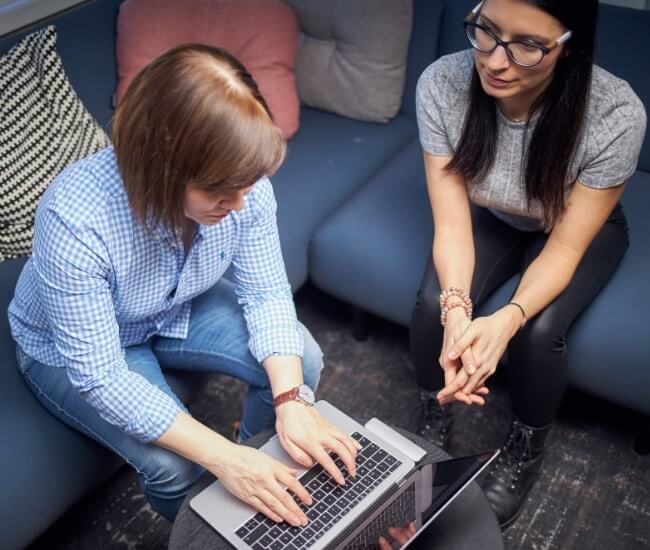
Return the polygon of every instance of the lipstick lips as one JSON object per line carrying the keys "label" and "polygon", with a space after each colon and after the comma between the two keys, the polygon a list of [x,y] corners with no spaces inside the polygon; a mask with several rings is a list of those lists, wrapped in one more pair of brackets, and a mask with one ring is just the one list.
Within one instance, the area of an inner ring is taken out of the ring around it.
{"label": "lipstick lips", "polygon": [[511,84],[511,81],[505,81],[507,80],[500,79],[492,75],[488,72],[486,70],[485,75],[485,77],[489,84],[494,87],[501,88],[507,87],[507,86]]}

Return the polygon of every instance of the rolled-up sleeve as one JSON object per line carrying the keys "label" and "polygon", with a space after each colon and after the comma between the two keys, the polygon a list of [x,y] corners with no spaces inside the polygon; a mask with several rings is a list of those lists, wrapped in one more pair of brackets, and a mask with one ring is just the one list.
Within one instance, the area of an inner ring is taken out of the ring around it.
{"label": "rolled-up sleeve", "polygon": [[287,277],[281,251],[276,219],[276,204],[271,184],[267,177],[256,182],[253,190],[247,198],[247,205],[250,209],[243,218],[243,224],[238,247],[233,256],[233,262],[237,296],[242,305],[249,333],[249,348],[254,357],[260,362],[272,355],[293,355],[302,357],[304,343],[298,324],[292,293]]}
{"label": "rolled-up sleeve", "polygon": [[57,351],[63,356],[70,381],[88,403],[95,408],[102,418],[143,442],[150,442],[158,439],[170,426],[180,411],[174,400],[139,374],[129,370],[120,341],[119,330],[109,284],[110,271],[108,257],[101,239],[94,232],[64,221],[54,209],[46,206],[40,209],[36,218],[33,248],[33,259],[39,293],[49,321]]}

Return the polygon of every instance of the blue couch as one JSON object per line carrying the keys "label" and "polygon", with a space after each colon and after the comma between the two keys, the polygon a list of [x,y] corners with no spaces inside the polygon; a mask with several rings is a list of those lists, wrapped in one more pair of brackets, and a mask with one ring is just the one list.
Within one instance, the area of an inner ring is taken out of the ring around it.
{"label": "blue couch", "polygon": [[[301,129],[291,141],[286,161],[273,180],[278,203],[278,218],[283,252],[291,284],[295,291],[310,278],[317,286],[354,306],[406,325],[431,243],[432,229],[414,113],[414,88],[420,72],[439,55],[465,47],[460,21],[476,0],[415,0],[415,18],[408,59],[406,88],[401,112],[388,124],[363,123],[309,108],[301,110]],[[21,548],[33,540],[66,510],[114,472],[121,464],[109,452],[53,419],[32,396],[17,371],[5,312],[24,259],[0,263],[0,488],[0,548]],[[650,222],[642,213],[650,194],[648,172],[638,172],[624,200],[634,242],[618,274],[577,325],[572,335],[571,375],[573,384],[643,412],[650,413],[650,400],[643,399],[650,377],[645,368],[650,357],[640,342],[650,304],[650,258],[642,256],[644,237],[650,237]],[[53,22],[59,29],[59,50],[70,79],[80,98],[101,124],[108,126],[112,114],[111,99],[116,84],[115,26],[120,0],[92,0],[32,27],[29,31]],[[650,80],[639,69],[650,50],[642,30],[650,28],[650,14],[606,6],[601,27],[602,43],[618,46],[601,52],[601,64],[630,81],[643,100],[650,100]],[[204,379],[170,373],[171,384],[188,400]],[[0,38],[0,54],[6,52],[25,32]],[[486,304],[486,311],[503,300],[514,280]],[[640,169],[650,172],[650,149],[645,146]]]}

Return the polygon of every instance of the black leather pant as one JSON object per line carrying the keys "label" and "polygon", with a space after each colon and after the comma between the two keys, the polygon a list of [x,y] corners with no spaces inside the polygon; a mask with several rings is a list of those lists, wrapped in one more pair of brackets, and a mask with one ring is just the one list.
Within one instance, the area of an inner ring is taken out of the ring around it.
{"label": "black leather pant", "polygon": [[[628,248],[628,228],[622,208],[618,205],[591,244],[566,290],[519,331],[508,346],[508,376],[514,415],[529,426],[540,427],[552,421],[560,404],[567,385],[568,375],[566,335],[572,323],[589,303],[595,298],[612,274]],[[486,209],[473,207],[472,213],[476,260],[472,286],[470,294],[475,306],[480,306],[492,292],[517,272],[522,273],[541,251],[548,237],[542,232],[523,232],[515,229],[498,219]],[[440,323],[439,295],[441,291],[433,263],[430,259],[421,284],[410,328],[410,348],[419,386],[431,390],[441,389],[444,384],[443,372],[438,362],[442,344],[443,328]]]}

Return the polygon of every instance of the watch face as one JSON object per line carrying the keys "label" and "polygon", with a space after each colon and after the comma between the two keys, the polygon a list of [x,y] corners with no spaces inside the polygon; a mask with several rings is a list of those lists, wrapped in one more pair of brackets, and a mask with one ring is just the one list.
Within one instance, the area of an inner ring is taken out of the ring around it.
{"label": "watch face", "polygon": [[298,386],[298,396],[301,400],[310,405],[313,405],[315,401],[315,397],[313,392],[306,384],[302,384]]}

